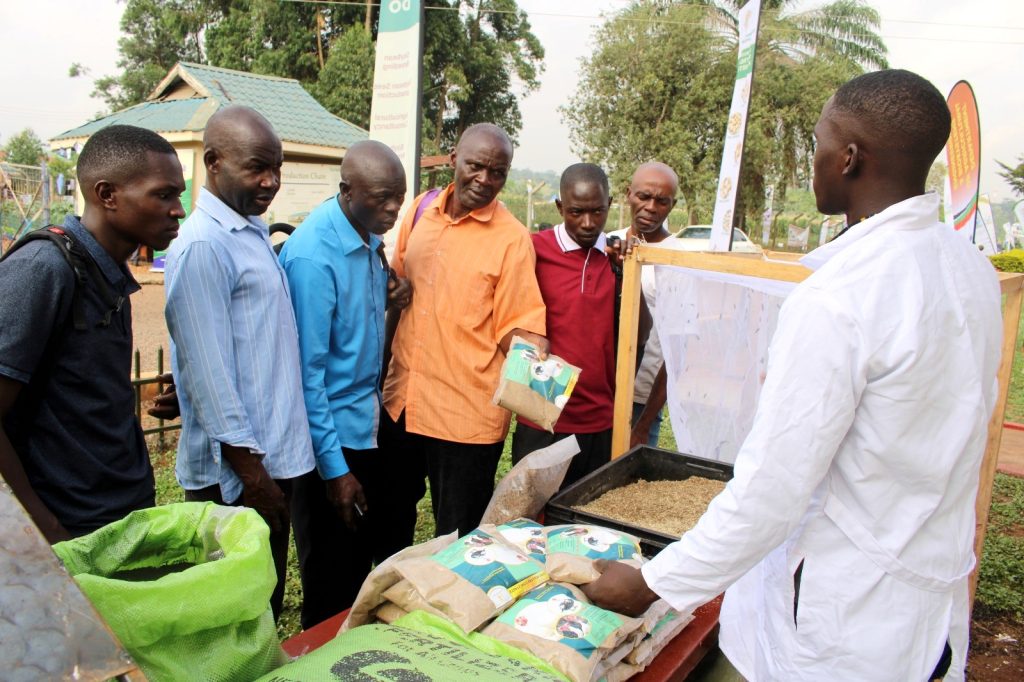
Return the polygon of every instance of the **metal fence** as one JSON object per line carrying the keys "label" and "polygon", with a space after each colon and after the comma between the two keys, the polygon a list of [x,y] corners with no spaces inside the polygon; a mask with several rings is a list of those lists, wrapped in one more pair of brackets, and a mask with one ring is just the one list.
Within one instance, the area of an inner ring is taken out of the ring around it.
{"label": "metal fence", "polygon": [[137,418],[144,427],[143,431],[144,435],[158,434],[158,440],[161,450],[166,447],[165,434],[172,431],[180,430],[181,425],[179,420],[169,421],[152,417],[143,412],[143,387],[156,384],[158,393],[162,391],[167,384],[160,381],[159,377],[165,372],[164,357],[164,350],[161,346],[156,349],[156,370],[155,374],[143,376],[141,370],[141,353],[137,348],[134,354],[132,383],[135,394],[135,410]]}

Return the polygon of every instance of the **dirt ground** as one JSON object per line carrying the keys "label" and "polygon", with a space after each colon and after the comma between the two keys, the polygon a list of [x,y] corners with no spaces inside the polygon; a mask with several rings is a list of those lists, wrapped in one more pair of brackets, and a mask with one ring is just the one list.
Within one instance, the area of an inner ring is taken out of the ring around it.
{"label": "dirt ground", "polygon": [[[1024,624],[1002,617],[988,615],[978,610],[972,623],[971,646],[968,669],[968,680],[980,682],[1019,682],[1024,679]],[[139,267],[133,272],[142,285],[142,290],[132,296],[133,329],[136,348],[140,350],[141,360],[141,370],[144,374],[157,371],[156,352],[161,346],[164,350],[165,371],[170,371],[169,340],[163,313],[165,299],[162,274],[150,273],[147,267]]]}
{"label": "dirt ground", "polygon": [[975,610],[971,633],[971,643],[968,663],[967,680],[981,682],[1019,682],[1024,679],[1024,624],[1005,617],[994,616],[985,613],[980,608]]}

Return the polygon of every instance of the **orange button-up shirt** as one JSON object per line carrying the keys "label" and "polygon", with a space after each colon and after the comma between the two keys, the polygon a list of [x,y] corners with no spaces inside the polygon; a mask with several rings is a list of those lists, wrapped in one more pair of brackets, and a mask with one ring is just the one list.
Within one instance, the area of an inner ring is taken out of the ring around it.
{"label": "orange button-up shirt", "polygon": [[450,184],[423,213],[413,229],[415,205],[406,213],[399,232],[393,264],[399,275],[410,279],[413,289],[412,304],[403,311],[392,345],[392,357],[384,388],[384,407],[396,421],[404,409],[406,431],[453,442],[481,444],[503,441],[509,428],[510,412],[492,403],[504,357],[498,343],[510,331],[517,328],[545,335],[545,308],[535,276],[535,255],[527,229],[497,200],[454,221],[442,210],[455,186]]}

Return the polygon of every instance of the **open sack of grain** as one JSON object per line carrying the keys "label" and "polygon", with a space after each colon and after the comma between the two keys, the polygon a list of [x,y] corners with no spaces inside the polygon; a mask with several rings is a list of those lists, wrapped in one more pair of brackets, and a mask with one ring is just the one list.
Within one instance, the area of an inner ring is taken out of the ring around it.
{"label": "open sack of grain", "polygon": [[538,516],[546,504],[559,489],[574,456],[581,451],[574,435],[546,447],[532,452],[517,463],[499,482],[484,513],[481,524],[501,524],[519,518],[534,518]]}

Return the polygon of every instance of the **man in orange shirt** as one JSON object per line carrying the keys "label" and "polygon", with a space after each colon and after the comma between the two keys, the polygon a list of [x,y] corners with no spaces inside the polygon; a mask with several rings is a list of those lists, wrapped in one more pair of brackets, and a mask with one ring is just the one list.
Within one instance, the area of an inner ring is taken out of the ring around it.
{"label": "man in orange shirt", "polygon": [[513,152],[511,140],[499,126],[478,123],[465,131],[451,155],[455,181],[434,197],[416,220],[416,210],[408,211],[401,226],[393,264],[399,276],[409,278],[414,293],[411,305],[399,314],[388,374],[384,386],[384,408],[379,435],[381,449],[392,448],[408,457],[409,467],[427,466],[437,535],[457,530],[461,535],[477,527],[492,493],[495,472],[510,422],[510,413],[492,403],[504,358],[513,334],[537,343],[546,356],[545,308],[535,276],[535,256],[528,231],[496,198],[507,179]]}

